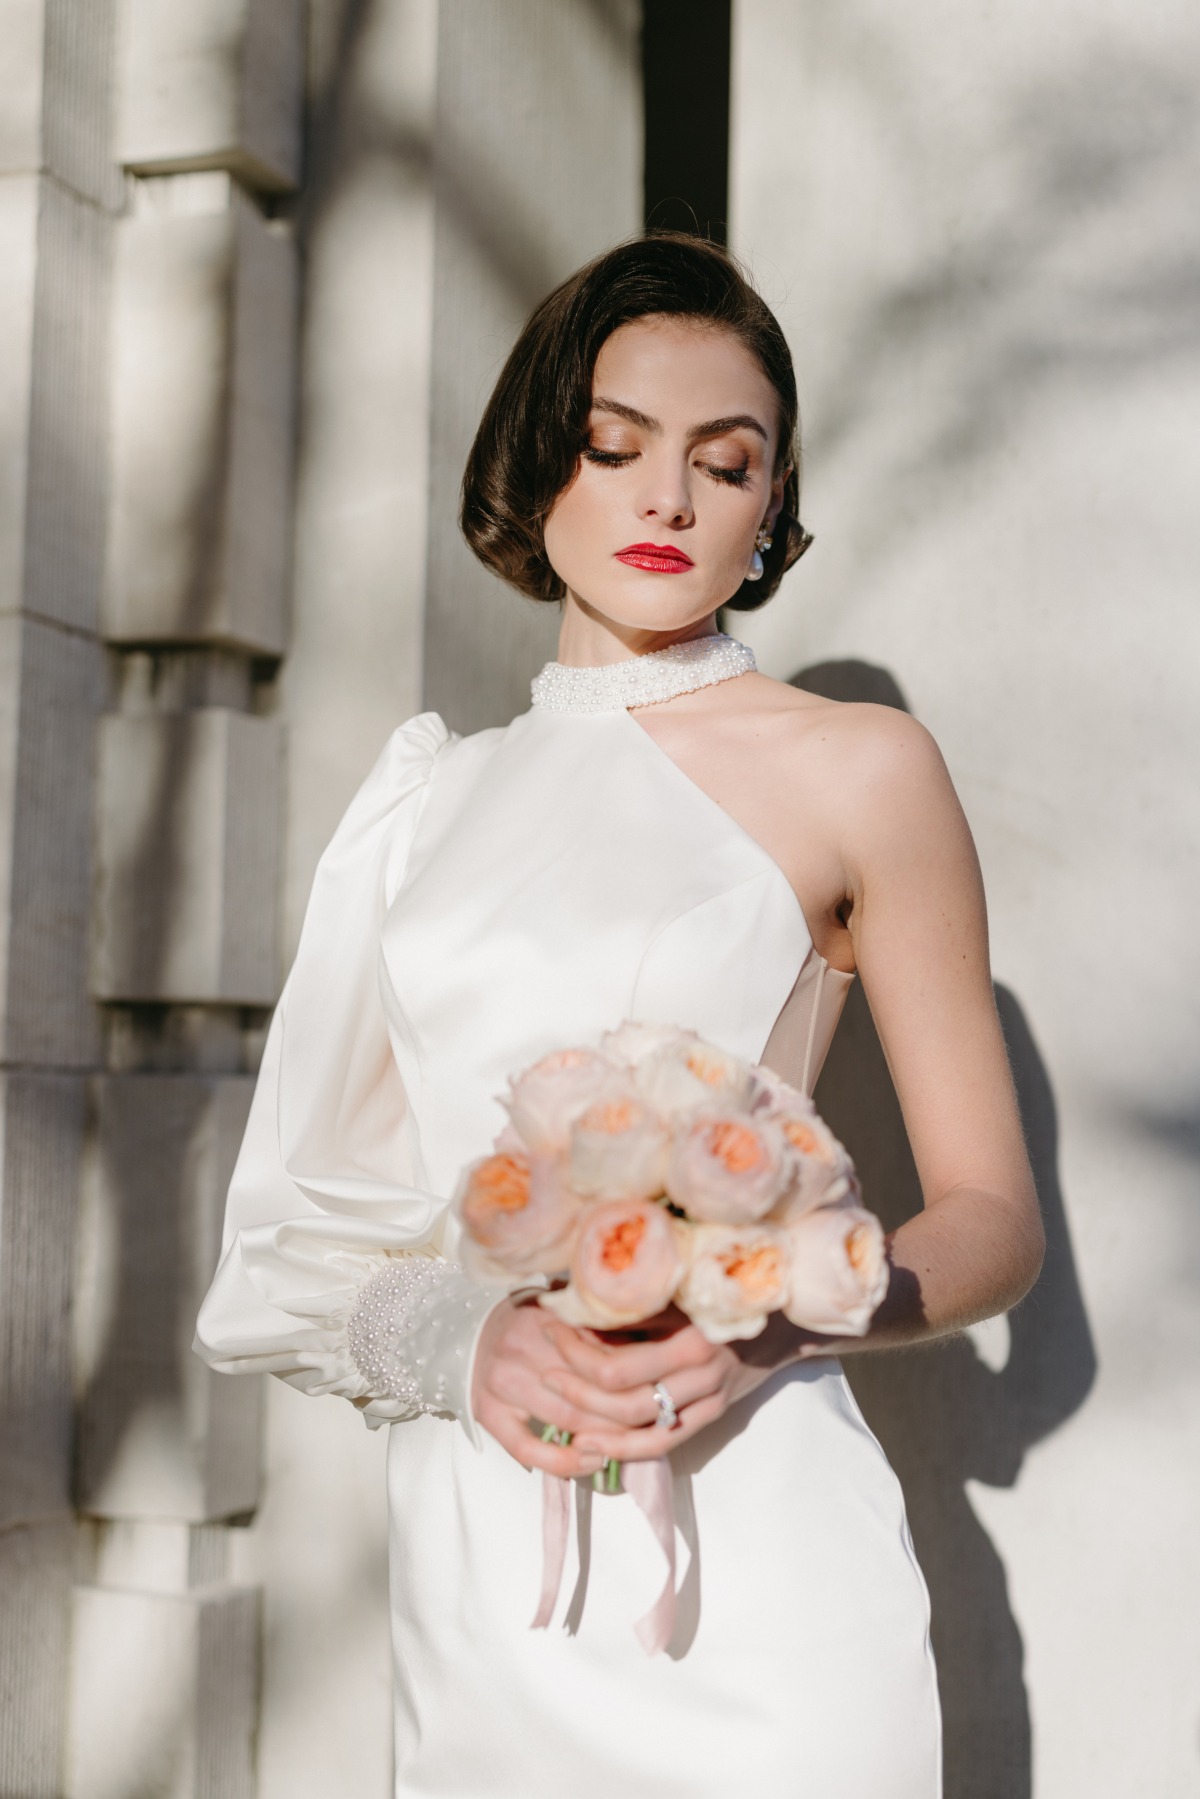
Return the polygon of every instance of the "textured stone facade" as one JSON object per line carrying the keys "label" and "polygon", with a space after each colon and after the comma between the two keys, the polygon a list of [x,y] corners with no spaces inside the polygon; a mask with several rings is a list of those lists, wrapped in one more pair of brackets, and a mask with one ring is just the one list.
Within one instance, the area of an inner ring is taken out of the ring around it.
{"label": "textured stone facade", "polygon": [[[547,637],[456,549],[455,487],[480,392],[543,287],[640,221],[640,84],[634,0],[546,9],[534,0],[197,0],[16,0],[6,9],[0,126],[0,943],[0,1794],[6,1799],[301,1799],[336,1791],[383,1799],[391,1786],[381,1444],[352,1413],[213,1375],[189,1353],[195,1313],[218,1256],[222,1208],[263,1041],[319,850],[391,728],[422,707],[426,683],[463,728],[515,711]],[[514,102],[541,147],[535,162],[510,125]]]}

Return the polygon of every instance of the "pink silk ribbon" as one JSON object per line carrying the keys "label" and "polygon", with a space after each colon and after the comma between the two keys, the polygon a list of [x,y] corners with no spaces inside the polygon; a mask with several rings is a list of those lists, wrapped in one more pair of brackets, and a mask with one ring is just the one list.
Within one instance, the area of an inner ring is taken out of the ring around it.
{"label": "pink silk ribbon", "polygon": [[543,1471],[542,1482],[543,1520],[543,1564],[542,1585],[539,1603],[531,1628],[542,1629],[548,1626],[557,1601],[565,1560],[568,1532],[571,1482]]}
{"label": "pink silk ribbon", "polygon": [[[670,1462],[664,1457],[622,1464],[621,1482],[649,1523],[667,1562],[667,1580],[652,1607],[634,1626],[636,1636],[648,1656],[661,1652],[669,1641],[674,1627],[676,1599],[676,1561],[673,1480]],[[532,1628],[546,1628],[557,1603],[565,1560],[569,1521],[570,1481],[543,1473],[543,1569],[541,1595]]]}

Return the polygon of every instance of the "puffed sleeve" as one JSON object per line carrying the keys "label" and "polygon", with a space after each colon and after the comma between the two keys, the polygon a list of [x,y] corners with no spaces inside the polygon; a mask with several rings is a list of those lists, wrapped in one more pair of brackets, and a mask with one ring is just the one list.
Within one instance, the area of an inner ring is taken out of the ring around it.
{"label": "puffed sleeve", "polygon": [[246,1131],[228,1194],[220,1265],[200,1311],[194,1349],[210,1366],[222,1372],[271,1372],[311,1395],[334,1393],[350,1399],[374,1425],[434,1410],[459,1416],[474,1442],[479,1439],[469,1405],[471,1362],[482,1321],[500,1296],[478,1286],[435,1249],[447,1201],[409,1184],[405,1090],[389,1042],[378,977],[382,923],[398,884],[439,755],[456,741],[437,714],[422,714],[397,730],[344,817],[318,866],[295,960],[270,1028]]}

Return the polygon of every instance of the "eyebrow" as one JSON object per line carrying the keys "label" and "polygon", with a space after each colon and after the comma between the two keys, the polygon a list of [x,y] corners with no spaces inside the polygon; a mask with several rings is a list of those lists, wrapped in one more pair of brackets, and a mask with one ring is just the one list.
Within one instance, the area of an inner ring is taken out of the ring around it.
{"label": "eyebrow", "polygon": [[[766,443],[768,434],[759,420],[748,414],[738,414],[707,421],[688,429],[687,440],[693,442],[724,434],[738,428],[746,428],[756,432]],[[652,433],[661,434],[662,428],[661,422],[619,401],[596,396],[592,403],[592,410],[608,412]]]}

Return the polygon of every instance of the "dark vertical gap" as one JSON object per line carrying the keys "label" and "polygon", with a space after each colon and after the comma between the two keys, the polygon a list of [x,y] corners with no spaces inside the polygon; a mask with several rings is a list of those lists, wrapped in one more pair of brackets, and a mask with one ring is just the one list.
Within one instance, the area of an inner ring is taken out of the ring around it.
{"label": "dark vertical gap", "polygon": [[642,63],[644,106],[644,221],[647,228],[667,228],[696,232],[720,244],[727,242],[731,26],[731,0],[643,0]]}

